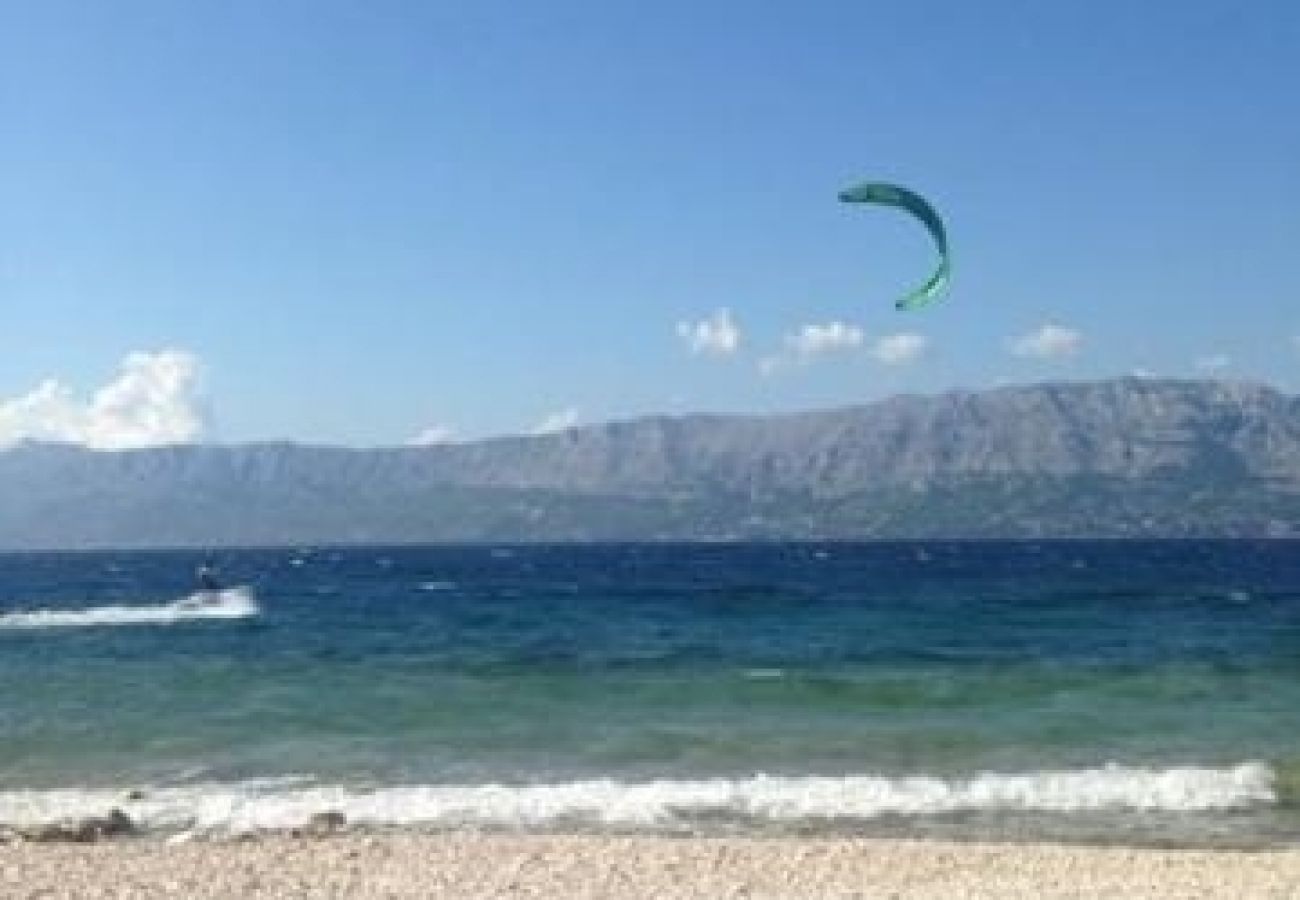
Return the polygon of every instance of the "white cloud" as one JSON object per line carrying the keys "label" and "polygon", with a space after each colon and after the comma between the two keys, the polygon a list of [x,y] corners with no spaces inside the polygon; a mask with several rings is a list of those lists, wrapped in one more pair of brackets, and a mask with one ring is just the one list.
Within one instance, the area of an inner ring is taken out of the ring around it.
{"label": "white cloud", "polygon": [[1196,367],[1203,371],[1211,373],[1217,372],[1227,368],[1231,365],[1231,358],[1225,354],[1215,354],[1199,358],[1196,362]]}
{"label": "white cloud", "polygon": [[696,321],[680,321],[677,325],[677,334],[688,346],[692,353],[725,356],[733,355],[739,347],[741,339],[741,332],[727,308],[720,308],[707,318]]}
{"label": "white cloud", "polygon": [[195,389],[200,364],[192,354],[177,350],[164,350],[156,353],[132,352],[122,362],[117,376],[92,394],[88,401],[79,401],[70,388],[55,379],[47,379],[29,393],[10,400],[0,400],[0,447],[27,440],[80,444],[95,449],[124,449],[192,442],[202,435],[204,422],[197,408]]}
{"label": "white cloud", "polygon": [[807,365],[819,357],[834,353],[853,352],[866,347],[871,358],[884,365],[895,366],[913,362],[925,352],[930,341],[925,336],[913,333],[901,333],[884,336],[868,343],[865,333],[860,327],[838,321],[834,321],[824,324],[808,324],[784,338],[783,352],[761,359],[759,365],[761,373],[769,375],[789,366]]}
{"label": "white cloud", "polygon": [[531,433],[535,435],[549,434],[565,430],[573,427],[578,423],[579,413],[576,408],[570,407],[546,416],[543,420],[531,429]]}
{"label": "white cloud", "polygon": [[787,348],[801,358],[808,359],[826,353],[854,349],[862,345],[864,335],[861,328],[838,321],[834,321],[824,325],[812,324],[805,325],[801,330],[786,337]]}
{"label": "white cloud", "polygon": [[913,333],[900,333],[886,336],[875,341],[871,351],[872,358],[885,365],[903,365],[914,361],[926,351],[929,339],[922,335]]}
{"label": "white cloud", "polygon": [[864,333],[859,327],[836,321],[823,324],[808,324],[784,337],[784,347],[781,352],[761,359],[758,366],[762,374],[771,375],[786,367],[811,364],[817,357],[831,353],[857,350],[864,342]]}
{"label": "white cloud", "polygon": [[428,446],[449,443],[455,440],[457,433],[455,428],[447,425],[436,424],[425,428],[407,443],[411,446]]}
{"label": "white cloud", "polygon": [[1041,358],[1061,358],[1073,355],[1079,350],[1083,340],[1082,332],[1054,324],[1046,324],[1034,332],[1014,338],[1009,343],[1010,350],[1014,355]]}

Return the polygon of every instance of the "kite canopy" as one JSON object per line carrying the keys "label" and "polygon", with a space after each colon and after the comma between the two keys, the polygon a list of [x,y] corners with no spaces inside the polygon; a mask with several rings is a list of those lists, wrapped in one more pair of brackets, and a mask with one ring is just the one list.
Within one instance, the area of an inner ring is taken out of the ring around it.
{"label": "kite canopy", "polygon": [[841,201],[849,203],[871,203],[898,207],[908,212],[925,225],[940,253],[940,263],[925,283],[897,301],[895,306],[902,311],[920,308],[935,299],[948,283],[951,269],[950,258],[945,228],[941,219],[930,203],[917,193],[900,186],[883,182],[864,182],[840,192],[838,196]]}

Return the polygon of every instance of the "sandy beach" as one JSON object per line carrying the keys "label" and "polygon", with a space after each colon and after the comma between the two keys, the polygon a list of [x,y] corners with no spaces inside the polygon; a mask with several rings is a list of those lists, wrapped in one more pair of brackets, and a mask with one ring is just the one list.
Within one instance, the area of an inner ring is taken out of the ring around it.
{"label": "sandy beach", "polygon": [[1033,845],[985,845],[911,841],[778,839],[680,839],[645,837],[519,836],[460,834],[342,835],[318,838],[266,837],[255,840],[174,844],[134,839],[85,845],[17,843],[0,847],[0,896],[7,898],[233,898],[237,897],[446,898],[544,897],[549,898],[892,898],[1231,898],[1235,900],[1300,899],[1300,850],[1253,852],[1164,850]]}

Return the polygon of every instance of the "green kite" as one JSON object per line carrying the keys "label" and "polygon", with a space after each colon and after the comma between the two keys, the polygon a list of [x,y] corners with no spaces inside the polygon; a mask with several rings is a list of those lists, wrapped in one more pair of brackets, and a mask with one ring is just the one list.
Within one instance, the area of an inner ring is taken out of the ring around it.
{"label": "green kite", "polygon": [[901,186],[883,182],[865,182],[842,191],[838,195],[839,200],[850,203],[872,203],[898,207],[908,212],[924,224],[938,248],[941,262],[925,283],[897,301],[895,306],[900,310],[911,310],[919,308],[934,300],[948,284],[951,270],[951,263],[945,228],[942,220],[928,201],[918,194]]}

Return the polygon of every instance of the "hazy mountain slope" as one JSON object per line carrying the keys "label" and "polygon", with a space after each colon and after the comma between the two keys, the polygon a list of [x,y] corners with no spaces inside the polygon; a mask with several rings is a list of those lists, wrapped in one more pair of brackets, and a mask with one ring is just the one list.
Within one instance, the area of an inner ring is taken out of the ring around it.
{"label": "hazy mountain slope", "polygon": [[461,445],[366,450],[274,444],[229,447],[193,446],[111,453],[29,444],[0,452],[0,547],[195,545],[380,541],[679,539],[918,536],[1253,535],[1300,533],[1300,399],[1264,387],[1208,382],[1123,379],[896,398],[856,408],[769,417],[694,416],[646,419],[580,428],[553,435],[496,439]]}

